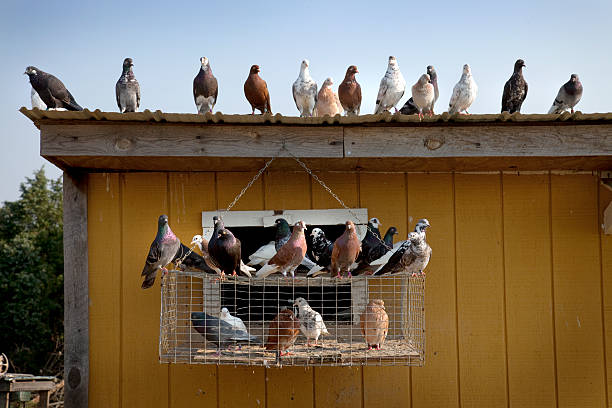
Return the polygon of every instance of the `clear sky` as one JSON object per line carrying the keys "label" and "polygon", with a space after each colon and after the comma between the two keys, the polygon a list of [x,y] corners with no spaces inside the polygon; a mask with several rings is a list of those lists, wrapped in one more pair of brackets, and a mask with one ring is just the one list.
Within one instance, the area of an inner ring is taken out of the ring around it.
{"label": "clear sky", "polygon": [[[521,111],[525,113],[547,112],[560,86],[574,73],[579,74],[585,90],[578,109],[584,112],[612,112],[612,1],[471,1],[405,2],[351,1],[265,2],[235,0],[218,2],[200,1],[19,1],[0,1],[0,91],[1,146],[5,155],[1,165],[0,201],[17,199],[19,183],[46,162],[39,155],[38,131],[17,109],[22,106],[30,107],[30,86],[24,72],[26,66],[33,65],[60,78],[83,108],[117,111],[114,89],[125,56],[134,58],[134,72],[141,86],[141,109],[196,113],[192,92],[192,81],[199,68],[199,57],[207,56],[220,85],[216,109],[226,113],[250,113],[250,107],[243,94],[243,85],[252,64],[259,64],[270,91],[272,111],[288,115],[297,115],[290,87],[298,75],[301,59],[309,58],[312,77],[320,84],[330,75],[338,86],[349,64],[357,65],[363,94],[362,113],[372,113],[380,80],[386,70],[388,55],[396,56],[407,83],[407,91],[400,105],[409,97],[410,87],[431,63],[439,74],[440,97],[435,112],[445,111],[454,85],[460,77],[463,63],[470,64],[480,91],[470,113],[499,113],[502,90],[517,58],[523,58],[527,66],[524,71],[530,91]],[[60,171],[48,162],[45,167],[50,175],[58,176]]]}

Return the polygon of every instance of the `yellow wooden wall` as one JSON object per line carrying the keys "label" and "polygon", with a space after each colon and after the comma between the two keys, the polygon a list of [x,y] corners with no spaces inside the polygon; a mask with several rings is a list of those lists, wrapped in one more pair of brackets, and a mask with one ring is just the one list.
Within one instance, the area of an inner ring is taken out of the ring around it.
{"label": "yellow wooden wall", "polygon": [[[369,214],[380,218],[385,227],[398,226],[402,240],[419,218],[427,217],[432,225],[427,234],[433,251],[426,284],[426,363],[425,367],[277,368],[158,364],[158,345],[160,297],[158,284],[146,291],[140,290],[140,273],[161,212],[169,215],[171,227],[184,242],[201,230],[201,211],[225,207],[254,174],[221,171],[217,173],[157,173],[91,174],[89,179],[88,204],[90,319],[90,407],[102,407],[388,407],[609,407],[612,337],[612,237],[600,234],[601,214],[612,198],[612,192],[599,186],[597,177],[589,174],[477,174],[325,173],[319,174],[349,206],[369,208]],[[305,173],[269,172],[256,182],[234,209],[238,210],[336,208],[338,204]]]}

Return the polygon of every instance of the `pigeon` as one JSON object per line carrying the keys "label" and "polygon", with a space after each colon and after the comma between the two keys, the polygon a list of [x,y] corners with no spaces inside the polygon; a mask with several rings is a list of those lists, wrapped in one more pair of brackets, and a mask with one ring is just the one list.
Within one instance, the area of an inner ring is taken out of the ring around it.
{"label": "pigeon", "polygon": [[[195,270],[213,274],[218,272],[212,268],[206,261],[206,259],[195,252],[185,245],[181,243],[172,261],[176,265],[179,259],[181,261],[180,265],[177,265],[180,269]],[[193,246],[193,240],[192,243]]]}
{"label": "pigeon", "polygon": [[343,108],[340,102],[338,95],[334,92],[332,88],[333,82],[333,78],[326,78],[319,92],[315,109],[316,116],[321,117],[326,115],[333,116],[337,114],[342,114]]}
{"label": "pigeon", "polygon": [[313,112],[316,104],[318,95],[316,82],[311,77],[309,71],[309,60],[303,60],[301,64],[299,76],[293,84],[292,90],[295,103],[301,117],[309,117],[313,116]]}
{"label": "pigeon", "polygon": [[314,228],[311,233],[312,239],[312,254],[317,264],[324,267],[328,267],[331,263],[331,258],[334,244],[326,238],[324,231],[319,228]]}
{"label": "pigeon", "polygon": [[270,259],[274,256],[276,252],[275,245],[275,241],[271,241],[267,244],[262,246],[255,252],[249,256],[249,261],[247,265],[249,266],[258,265],[264,265]]}
{"label": "pigeon", "polygon": [[[212,269],[213,272],[221,273],[221,270],[216,267],[213,261],[212,261],[208,252],[208,242],[200,235],[196,235],[192,238],[191,245],[196,244],[199,248],[203,255],[203,258],[208,267]],[[243,274],[251,278],[251,273],[255,271],[255,268],[250,267],[244,264],[241,258],[240,265],[240,269]]]}
{"label": "pigeon", "polygon": [[[369,263],[370,251],[375,248],[382,244],[381,233],[380,235],[379,227],[382,225],[378,219],[375,217],[370,219],[367,225],[366,233],[361,243],[361,252],[358,260],[363,260],[367,263]],[[376,259],[375,257],[370,260]]]}
{"label": "pigeon", "polygon": [[380,275],[390,273],[406,272],[414,276],[418,274],[423,275],[426,267],[430,259],[432,250],[426,241],[426,236],[423,228],[423,232],[410,232],[407,239],[390,258],[388,262],[379,270],[374,275]]}
{"label": "pigeon", "polygon": [[[434,106],[439,97],[439,93],[437,77],[437,73],[435,69],[432,65],[428,65],[426,74],[430,75],[430,81],[434,87],[434,94],[435,92],[434,101],[431,106],[431,107],[423,109],[423,113],[428,114],[434,114]],[[408,100],[400,110],[400,113],[405,115],[418,114],[418,107],[414,104],[414,100],[411,96]]]}
{"label": "pigeon", "polygon": [[334,243],[332,254],[331,269],[332,276],[336,275],[338,278],[342,278],[342,273],[347,272],[349,277],[351,277],[350,269],[357,258],[361,250],[361,243],[357,236],[354,223],[350,220],[345,223],[346,227],[343,233]]}
{"label": "pigeon", "polygon": [[38,94],[34,89],[35,88],[31,88],[31,101],[32,109],[37,108],[41,110],[46,110],[47,106],[42,100]]}
{"label": "pigeon", "polygon": [[389,322],[388,316],[385,310],[383,299],[372,299],[369,302],[364,311],[360,317],[360,324],[364,338],[369,350],[380,350],[386,338],[388,330]]}
{"label": "pigeon", "polygon": [[466,63],[463,67],[463,72],[461,77],[457,84],[454,86],[452,95],[449,104],[449,114],[460,113],[464,112],[469,115],[468,111],[467,111],[477,96],[478,88],[472,76],[470,66]]}
{"label": "pigeon", "polygon": [[[379,266],[379,270],[384,265],[388,263],[390,259],[401,247],[409,241],[407,240],[405,241],[401,241],[393,245],[393,249],[389,251],[383,256],[377,259],[370,263],[371,266]],[[429,227],[429,221],[426,219],[420,219],[417,223],[415,227],[414,232],[422,233],[425,234],[425,230]]]}
{"label": "pigeon", "polygon": [[116,96],[117,104],[121,113],[130,112],[135,112],[138,110],[140,103],[140,89],[138,81],[137,81],[133,72],[133,62],[132,58],[125,58],[123,62],[122,73],[116,84]]}
{"label": "pigeon", "polygon": [[347,70],[344,79],[338,88],[338,95],[342,106],[345,111],[347,116],[359,115],[362,97],[360,84],[356,81],[355,74],[359,72],[356,66],[350,65]]}
{"label": "pigeon", "polygon": [[300,323],[292,311],[288,309],[284,309],[270,322],[268,332],[267,340],[265,346],[266,350],[277,350],[278,355],[282,356],[284,351],[292,347],[295,342],[300,331]]}
{"label": "pigeon", "polygon": [[209,342],[217,344],[219,348],[226,348],[235,343],[248,343],[263,344],[258,337],[251,335],[245,330],[238,329],[227,322],[202,312],[191,312],[191,323],[195,330],[203,336]]}
{"label": "pigeon", "polygon": [[304,298],[298,297],[294,302],[294,306],[298,306],[298,317],[300,324],[300,328],[302,332],[307,339],[307,346],[310,346],[310,340],[314,338],[314,344],[316,347],[318,339],[321,334],[328,335],[329,333],[321,316],[317,311],[313,310]]}
{"label": "pigeon", "polygon": [[77,102],[61,81],[56,77],[41,70],[33,66],[28,66],[24,74],[28,75],[30,83],[41,99],[46,105],[48,109],[64,109],[72,111],[82,111],[83,109]]}
{"label": "pigeon", "polygon": [[300,264],[304,258],[307,248],[304,232],[306,227],[304,221],[298,221],[294,226],[292,234],[290,238],[264,266],[257,272],[256,276],[260,278],[264,278],[275,272],[281,272],[285,277],[289,271],[294,277],[294,271]]}
{"label": "pigeon", "polygon": [[215,229],[208,245],[208,251],[214,263],[221,271],[222,280],[227,273],[233,276],[240,272],[241,254],[241,245],[240,240],[235,237],[231,231],[225,228],[223,223],[220,219],[215,222]]}
{"label": "pigeon", "polygon": [[168,217],[165,215],[160,215],[158,221],[158,229],[157,234],[150,247],[141,276],[145,277],[141,287],[143,289],[149,288],[154,284],[158,268],[165,273],[167,272],[166,266],[172,261],[180,246],[180,240],[172,231],[168,224]]}
{"label": "pigeon", "polygon": [[428,74],[423,74],[415,84],[411,88],[412,92],[412,96],[414,103],[418,110],[418,114],[419,118],[423,118],[423,110],[426,109],[429,111],[429,115],[432,115],[431,107],[434,102],[435,95],[435,91],[433,86],[430,82],[431,78]]}
{"label": "pigeon", "polygon": [[502,99],[502,105],[501,112],[507,111],[508,113],[520,112],[521,107],[527,95],[528,87],[527,83],[523,77],[522,68],[526,66],[522,59],[518,59],[514,65],[514,71],[511,77],[505,84]]}
{"label": "pigeon", "polygon": [[201,57],[200,60],[201,66],[199,71],[193,81],[193,94],[195,103],[199,114],[204,114],[207,112],[212,112],[217,100],[218,92],[218,85],[217,80],[214,76],[207,57]]}
{"label": "pigeon", "polygon": [[287,221],[283,218],[279,218],[275,220],[276,227],[275,244],[275,248],[277,252],[282,246],[288,242],[291,236],[291,230],[289,225]]}
{"label": "pigeon", "polygon": [[579,79],[577,74],[572,74],[569,81],[562,85],[548,113],[549,114],[559,114],[569,109],[570,109],[572,114],[574,113],[574,108],[579,102],[582,96],[583,91],[583,87]]}
{"label": "pigeon", "polygon": [[229,313],[228,309],[224,307],[221,310],[219,317],[221,320],[231,325],[232,326],[234,330],[247,332],[247,329],[244,323],[240,318],[233,316]]}
{"label": "pigeon", "polygon": [[252,65],[249,75],[244,85],[244,93],[252,108],[252,116],[256,108],[258,110],[262,113],[272,113],[270,103],[270,97],[267,86],[266,81],[259,76],[260,69],[258,65]]}
{"label": "pigeon", "polygon": [[378,114],[387,111],[391,108],[395,108],[396,105],[402,97],[405,91],[406,82],[401,73],[395,57],[390,55],[387,70],[384,76],[381,80],[376,102],[375,112],[373,113]]}
{"label": "pigeon", "polygon": [[367,257],[364,259],[367,264],[369,264],[375,260],[383,256],[389,251],[393,248],[393,243],[394,235],[398,234],[396,227],[391,226],[387,231],[383,239],[384,243],[379,241],[378,244],[370,249]]}

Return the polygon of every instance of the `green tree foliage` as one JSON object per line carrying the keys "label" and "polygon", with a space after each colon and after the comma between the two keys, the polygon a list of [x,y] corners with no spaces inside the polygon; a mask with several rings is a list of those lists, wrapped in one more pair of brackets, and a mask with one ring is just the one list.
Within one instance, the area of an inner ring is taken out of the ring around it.
{"label": "green tree foliage", "polygon": [[57,374],[63,340],[63,273],[62,180],[51,180],[46,177],[44,169],[39,169],[20,186],[21,196],[17,201],[4,203],[0,209],[0,352],[7,354],[16,371],[37,374]]}

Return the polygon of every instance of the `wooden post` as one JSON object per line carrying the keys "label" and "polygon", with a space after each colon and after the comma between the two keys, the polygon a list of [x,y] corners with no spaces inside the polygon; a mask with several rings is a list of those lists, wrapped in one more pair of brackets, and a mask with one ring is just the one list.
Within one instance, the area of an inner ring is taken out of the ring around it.
{"label": "wooden post", "polygon": [[64,325],[65,339],[64,352],[65,404],[66,408],[88,407],[89,357],[88,306],[89,301],[88,292],[88,253],[87,230],[87,174],[78,172],[66,171],[63,177],[63,213],[64,275]]}

